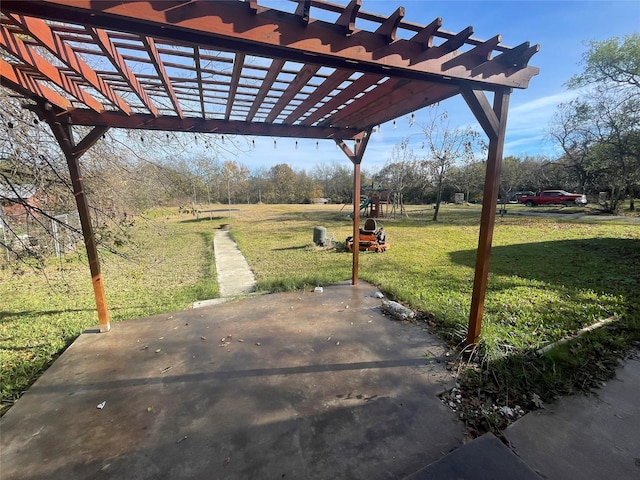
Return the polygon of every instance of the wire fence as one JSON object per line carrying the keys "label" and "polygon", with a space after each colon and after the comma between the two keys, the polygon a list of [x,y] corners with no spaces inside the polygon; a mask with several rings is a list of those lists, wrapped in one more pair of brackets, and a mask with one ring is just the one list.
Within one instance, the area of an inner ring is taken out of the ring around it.
{"label": "wire fence", "polygon": [[27,258],[46,258],[55,256],[59,258],[68,253],[76,250],[83,241],[79,216],[77,212],[73,212],[53,215],[50,217],[23,213],[8,215],[0,210],[0,229],[2,230],[0,238],[4,249],[1,262],[9,264]]}

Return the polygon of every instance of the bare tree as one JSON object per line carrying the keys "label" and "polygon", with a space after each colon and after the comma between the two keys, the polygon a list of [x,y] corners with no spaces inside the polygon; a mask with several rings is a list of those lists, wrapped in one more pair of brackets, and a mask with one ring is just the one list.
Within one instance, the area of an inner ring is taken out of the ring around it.
{"label": "bare tree", "polygon": [[471,161],[477,152],[485,148],[478,132],[469,127],[454,127],[450,125],[447,112],[439,113],[437,105],[431,112],[429,122],[422,126],[430,156],[423,161],[427,174],[432,180],[436,190],[436,200],[434,210],[433,221],[437,221],[440,206],[442,199],[442,192],[445,181],[452,167],[463,160]]}
{"label": "bare tree", "polygon": [[416,174],[416,156],[413,150],[409,148],[409,138],[404,138],[400,143],[395,146],[392,151],[389,160],[375,177],[377,181],[385,181],[391,188],[394,196],[392,212],[395,214],[397,207],[400,211],[400,215],[406,215],[403,198],[405,189],[415,180]]}

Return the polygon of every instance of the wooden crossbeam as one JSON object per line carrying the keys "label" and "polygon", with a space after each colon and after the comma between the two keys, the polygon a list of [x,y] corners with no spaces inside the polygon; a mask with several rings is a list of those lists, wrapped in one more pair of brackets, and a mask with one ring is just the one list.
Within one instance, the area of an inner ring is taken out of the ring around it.
{"label": "wooden crossbeam", "polygon": [[405,14],[405,10],[404,7],[398,7],[394,13],[383,21],[375,32],[376,34],[381,35],[388,44],[396,40],[396,34],[398,26],[402,20]]}
{"label": "wooden crossbeam", "polygon": [[312,93],[285,119],[283,123],[288,124],[292,124],[299,118],[320,102],[330,93],[351,76],[352,72],[343,70],[337,70],[328,78]]}
{"label": "wooden crossbeam", "polygon": [[81,59],[69,45],[56,34],[51,29],[45,22],[39,19],[22,15],[18,15],[8,14],[7,16],[18,25],[32,37],[83,78],[95,89],[118,108],[126,113],[131,113],[131,107],[108,86],[84,60]]}
{"label": "wooden crossbeam", "polygon": [[178,100],[171,81],[166,71],[166,69],[159,52],[156,46],[153,38],[144,35],[141,39],[148,54],[156,70],[167,95],[169,98],[179,118],[183,118],[184,116],[180,104]]}
{"label": "wooden crossbeam", "polygon": [[201,112],[201,115],[204,119],[205,115],[205,106],[203,86],[202,77],[202,73],[200,53],[200,49],[197,45],[194,48],[194,59],[196,70],[197,84],[199,95],[199,100]]}
{"label": "wooden crossbeam", "polygon": [[305,65],[298,74],[289,84],[285,91],[278,100],[266,118],[266,123],[272,123],[282,111],[315,74],[320,69],[320,65]]}
{"label": "wooden crossbeam", "polygon": [[254,101],[246,118],[248,122],[252,121],[259,108],[263,103],[266,96],[270,90],[278,75],[281,71],[284,65],[285,61],[280,59],[274,59],[272,62],[266,75],[262,82],[259,90],[255,97]]}
{"label": "wooden crossbeam", "polygon": [[338,18],[335,23],[337,25],[344,29],[345,34],[351,34],[355,29],[355,23],[361,4],[362,0],[351,0],[347,6],[343,8]]}
{"label": "wooden crossbeam", "polygon": [[[443,69],[446,71],[461,66],[464,68],[473,69],[474,73],[478,68],[482,68],[485,63],[490,62],[491,52],[495,49],[495,45],[501,42],[501,35],[496,35],[482,44],[458,55],[443,63]],[[478,65],[479,60],[481,63]]]}
{"label": "wooden crossbeam", "polygon": [[[228,51],[242,51],[246,54],[274,58],[281,58],[305,64],[312,58],[315,63],[336,68],[353,69],[355,61],[359,71],[370,73],[382,73],[403,78],[437,82],[468,81],[488,90],[498,90],[503,87],[526,88],[530,80],[540,70],[530,66],[510,71],[508,76],[490,69],[483,74],[475,75],[471,73],[477,65],[472,65],[468,68],[456,68],[444,78],[442,64],[452,58],[456,52],[436,58],[421,55],[423,45],[401,38],[389,44],[379,34],[360,30],[356,35],[346,35],[329,22],[315,21],[301,29],[298,17],[293,14],[261,7],[253,14],[246,2],[188,2],[169,11],[154,8],[154,2],[95,2],[91,0],[76,0],[71,3],[64,0],[42,0],[38,5],[38,11],[46,10],[47,17],[88,24],[111,30],[122,29],[178,42],[198,45],[202,48],[222,48]],[[32,2],[19,2],[15,0],[3,0],[1,8],[24,12],[33,10]],[[400,26],[419,31],[425,26],[400,22]],[[457,39],[459,34],[446,34],[438,29],[437,35],[450,39]],[[475,45],[483,42],[466,38],[466,44]],[[357,18],[365,18],[364,12],[360,11]],[[345,6],[340,6],[337,12],[342,12]],[[384,16],[381,25],[389,18]]]}
{"label": "wooden crossbeam", "polygon": [[236,135],[330,139],[350,139],[357,133],[350,129],[335,127],[311,127],[299,125],[270,124],[263,122],[252,122],[194,117],[187,117],[180,119],[176,117],[164,116],[155,117],[149,114],[137,114],[125,115],[120,112],[110,111],[98,113],[88,109],[73,109],[63,115],[74,125],[91,126],[99,125],[117,128],[171,131],[186,131],[196,133],[210,133]]}
{"label": "wooden crossbeam", "polygon": [[[496,56],[494,60],[499,63],[513,67],[522,68],[522,65],[526,65],[529,59],[532,54],[539,50],[531,50],[530,42],[525,42],[515,47],[510,51],[501,53],[500,55]],[[531,53],[527,58],[525,55],[525,53]],[[523,63],[523,58],[526,59]]]}
{"label": "wooden crossbeam", "polygon": [[438,48],[443,52],[449,53],[461,47],[470,37],[473,33],[473,27],[469,26],[461,31],[453,37],[447,40],[441,45]]}
{"label": "wooden crossbeam", "polygon": [[298,5],[294,13],[299,17],[301,22],[305,25],[309,23],[310,18],[310,14],[311,0],[298,0]]}
{"label": "wooden crossbeam", "polygon": [[[387,81],[377,86],[337,112],[328,119],[319,125],[322,125],[328,122],[335,125],[351,126],[352,122],[349,118],[355,115],[364,114],[377,104],[388,104],[387,97],[392,94],[395,90],[403,88],[409,81],[398,79],[388,79]],[[400,93],[404,96],[404,91]]]}
{"label": "wooden crossbeam", "polygon": [[423,49],[427,49],[432,47],[433,43],[433,39],[435,35],[442,25],[442,18],[438,17],[429,24],[417,32],[411,39],[412,42],[420,43],[423,47]]}
{"label": "wooden crossbeam", "polygon": [[239,81],[244,63],[245,55],[241,53],[236,53],[230,84],[225,113],[225,120],[229,120],[233,106],[238,86]]}
{"label": "wooden crossbeam", "polygon": [[56,92],[43,85],[35,80],[20,69],[0,58],[0,74],[1,84],[23,95],[27,98],[39,97],[56,106],[64,110],[70,110],[73,104]]}
{"label": "wooden crossbeam", "polygon": [[353,98],[357,95],[384,78],[382,75],[366,74],[356,80],[350,85],[320,107],[302,122],[300,124],[309,126],[311,125],[344,103],[349,99]]}
{"label": "wooden crossbeam", "polygon": [[422,82],[412,82],[402,85],[402,89],[397,89],[386,95],[373,104],[369,104],[370,108],[356,111],[350,116],[339,123],[333,123],[337,127],[343,127],[348,126],[357,130],[372,124],[382,124],[420,109],[454,96],[459,93],[459,87],[452,85],[426,84]]}
{"label": "wooden crossbeam", "polygon": [[138,97],[146,108],[155,116],[159,115],[157,108],[143,89],[135,75],[128,66],[122,56],[117,50],[105,30],[91,27],[87,27],[87,32],[91,35],[93,39],[129,86]]}
{"label": "wooden crossbeam", "polygon": [[14,35],[5,26],[0,26],[0,46],[10,53],[25,64],[33,68],[36,72],[62,89],[90,108],[98,112],[103,110],[102,104],[82,88],[78,84],[75,80],[69,77],[49,63],[45,58],[38,54],[35,50],[24,43],[21,39]]}

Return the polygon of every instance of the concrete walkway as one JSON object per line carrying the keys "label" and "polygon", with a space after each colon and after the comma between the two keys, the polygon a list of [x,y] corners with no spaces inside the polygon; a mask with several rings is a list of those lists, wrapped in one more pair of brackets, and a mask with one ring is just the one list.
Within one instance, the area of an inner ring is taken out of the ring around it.
{"label": "concrete walkway", "polygon": [[214,246],[215,262],[220,293],[220,297],[224,298],[241,296],[255,291],[256,280],[246,260],[227,230],[216,230],[214,238]]}
{"label": "concrete walkway", "polygon": [[512,448],[525,462],[543,478],[551,480],[577,479],[584,480],[614,479],[619,480],[640,479],[640,355],[627,361],[618,371],[615,378],[589,396],[580,395],[562,398],[544,409],[529,413],[508,428],[504,434]]}

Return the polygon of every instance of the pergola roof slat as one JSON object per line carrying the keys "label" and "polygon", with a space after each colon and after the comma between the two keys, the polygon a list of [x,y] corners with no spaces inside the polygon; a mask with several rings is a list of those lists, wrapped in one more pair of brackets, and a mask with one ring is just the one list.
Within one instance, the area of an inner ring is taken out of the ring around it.
{"label": "pergola roof slat", "polygon": [[80,75],[106,98],[110,100],[115,106],[124,112],[131,113],[131,107],[120,97],[115,94],[96,74],[90,66],[76,54],[74,50],[58,37],[45,22],[39,19],[8,14],[7,16],[15,23],[19,25],[31,36],[50,51],[57,58],[61,61],[66,64]]}
{"label": "pergola roof slat", "polygon": [[180,105],[178,101],[170,79],[167,73],[159,52],[156,46],[153,38],[144,36],[142,40],[151,60],[152,61],[167,95],[171,101],[178,117],[183,118],[183,114]]}
{"label": "pergola roof slat", "polygon": [[303,125],[310,125],[319,120],[324,116],[335,110],[350,99],[361,93],[384,78],[384,75],[365,74],[353,82],[347,87],[324,104],[302,122]]}
{"label": "pergola roof slat", "polygon": [[102,49],[105,56],[109,59],[116,69],[129,85],[135,94],[152,114],[158,116],[158,110],[148,97],[146,93],[140,85],[135,75],[128,66],[123,58],[114,46],[105,30],[87,27],[87,30],[94,39],[97,45]]}
{"label": "pergola roof slat", "polygon": [[351,76],[351,72],[342,70],[337,70],[329,77],[305,100],[284,120],[284,124],[292,124],[299,118],[320,102],[327,95]]}
{"label": "pergola roof slat", "polygon": [[306,65],[290,83],[288,87],[282,95],[266,119],[267,123],[272,123],[297,94],[315,74],[320,68],[318,65]]}
{"label": "pergola roof slat", "polygon": [[0,26],[0,46],[30,67],[36,72],[59,87],[90,108],[99,111],[104,110],[102,104],[87,92],[79,86],[77,82],[53,66],[33,49],[24,44],[19,37],[10,33],[4,26]]}
{"label": "pergola roof slat", "polygon": [[251,122],[264,100],[268,93],[272,88],[272,86],[284,66],[285,61],[281,59],[274,59],[261,85],[260,89],[250,110],[247,116],[247,121]]}
{"label": "pergola roof slat", "polygon": [[236,56],[233,67],[233,71],[231,79],[230,90],[228,94],[228,98],[227,103],[225,114],[225,120],[229,120],[235,99],[236,94],[242,70],[244,64],[245,56],[243,53],[237,53]]}

